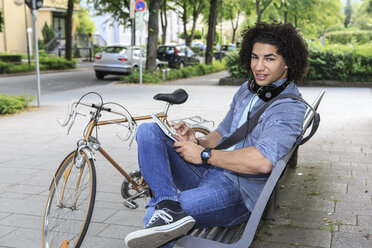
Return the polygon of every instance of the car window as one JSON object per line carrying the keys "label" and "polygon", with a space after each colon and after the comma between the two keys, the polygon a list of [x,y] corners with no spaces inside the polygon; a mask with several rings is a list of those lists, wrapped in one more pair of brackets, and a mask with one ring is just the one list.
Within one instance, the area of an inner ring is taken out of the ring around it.
{"label": "car window", "polygon": [[194,54],[194,52],[189,48],[187,48],[188,57],[189,56],[193,56]]}
{"label": "car window", "polygon": [[174,47],[166,46],[161,46],[160,48],[159,46],[158,52],[161,53],[171,54],[174,53]]}
{"label": "car window", "polygon": [[[138,48],[139,49],[135,49],[133,52],[134,56],[140,57],[140,49]],[[146,51],[144,50],[142,50],[142,57],[146,57]]]}
{"label": "car window", "polygon": [[124,47],[107,47],[103,50],[107,53],[118,53],[123,54],[125,53],[127,49]]}

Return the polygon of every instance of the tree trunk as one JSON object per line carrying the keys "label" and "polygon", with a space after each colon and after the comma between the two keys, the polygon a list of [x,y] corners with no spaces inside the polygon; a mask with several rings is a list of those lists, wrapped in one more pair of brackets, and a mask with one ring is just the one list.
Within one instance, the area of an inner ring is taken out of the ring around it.
{"label": "tree trunk", "polygon": [[186,46],[189,42],[189,36],[187,32],[187,5],[185,0],[182,7],[183,9],[182,19],[183,23],[183,33],[184,39]]}
{"label": "tree trunk", "polygon": [[236,24],[235,27],[232,19],[231,22],[233,30],[232,43],[233,45],[235,42],[236,31],[237,31],[239,24],[239,19],[241,11],[238,11],[236,20]]}
{"label": "tree trunk", "polygon": [[161,0],[151,0],[149,6],[149,15],[148,30],[148,34],[147,53],[146,68],[148,71],[153,72],[156,70],[157,44],[158,40],[159,27],[158,23],[160,23],[158,19],[161,2]]}
{"label": "tree trunk", "polygon": [[284,14],[284,24],[287,24],[288,22],[288,11],[285,11]]}
{"label": "tree trunk", "polygon": [[205,63],[208,64],[212,64],[213,60],[213,49],[215,36],[216,28],[217,8],[217,0],[210,0],[210,7],[208,25],[207,43],[206,54]]}
{"label": "tree trunk", "polygon": [[260,0],[256,0],[256,7],[257,19],[257,23],[261,22],[262,16],[262,14],[260,8]]}
{"label": "tree trunk", "polygon": [[164,45],[166,43],[167,27],[168,23],[167,16],[167,0],[163,0],[162,3],[160,15],[161,19],[162,35],[162,44]]}
{"label": "tree trunk", "polygon": [[66,16],[65,35],[66,39],[65,48],[65,58],[68,60],[72,60],[72,17],[74,6],[74,1],[72,0],[68,0],[67,11]]}

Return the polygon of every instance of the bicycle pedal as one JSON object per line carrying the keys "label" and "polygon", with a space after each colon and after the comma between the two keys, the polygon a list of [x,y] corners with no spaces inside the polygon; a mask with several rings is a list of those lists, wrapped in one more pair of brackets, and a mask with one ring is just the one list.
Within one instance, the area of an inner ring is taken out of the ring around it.
{"label": "bicycle pedal", "polygon": [[123,205],[128,208],[131,209],[135,209],[139,207],[139,206],[136,202],[129,200],[124,199]]}

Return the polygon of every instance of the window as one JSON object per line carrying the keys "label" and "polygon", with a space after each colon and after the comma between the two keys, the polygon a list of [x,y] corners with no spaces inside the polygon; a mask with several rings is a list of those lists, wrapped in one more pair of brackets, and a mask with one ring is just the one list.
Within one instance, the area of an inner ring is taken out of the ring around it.
{"label": "window", "polygon": [[56,35],[59,35],[59,38],[64,39],[65,39],[65,17],[56,15],[54,15],[53,18],[53,27]]}

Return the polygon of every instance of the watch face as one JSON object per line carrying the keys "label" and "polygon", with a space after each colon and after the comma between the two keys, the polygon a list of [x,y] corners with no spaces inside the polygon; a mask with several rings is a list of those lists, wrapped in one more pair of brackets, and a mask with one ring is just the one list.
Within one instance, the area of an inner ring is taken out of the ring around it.
{"label": "watch face", "polygon": [[202,157],[205,158],[209,158],[209,154],[211,153],[205,151],[203,152],[202,153]]}

